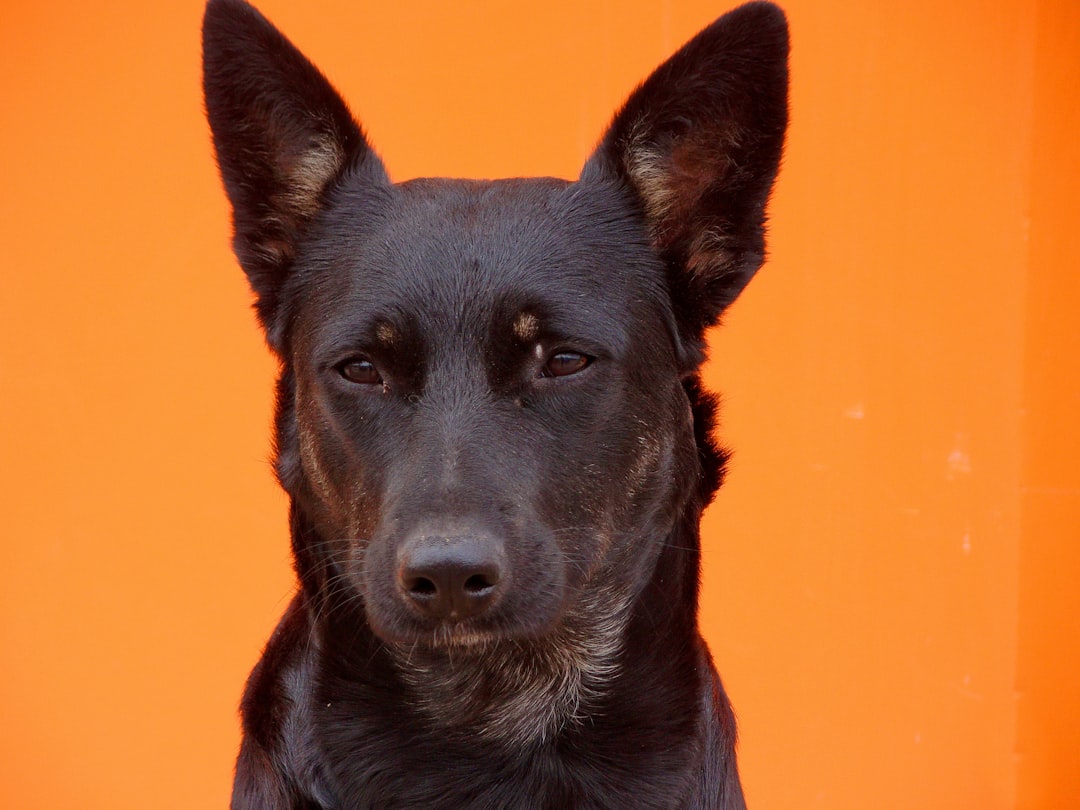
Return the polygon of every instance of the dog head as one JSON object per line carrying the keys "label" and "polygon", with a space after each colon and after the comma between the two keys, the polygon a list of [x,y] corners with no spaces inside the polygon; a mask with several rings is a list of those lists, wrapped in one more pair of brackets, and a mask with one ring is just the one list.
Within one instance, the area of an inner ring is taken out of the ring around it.
{"label": "dog head", "polygon": [[336,593],[361,609],[376,634],[389,641],[453,644],[544,635],[600,592],[623,604],[645,585],[678,520],[697,516],[718,480],[720,460],[701,425],[711,408],[696,386],[706,333],[764,260],[764,209],[780,159],[787,116],[787,34],[782,12],[765,2],[742,6],[706,28],[642,83],[619,112],[577,180],[520,179],[489,182],[431,179],[394,184],[340,97],[314,66],[256,11],[240,0],[210,0],[204,25],[205,101],[224,184],[233,207],[234,249],[255,293],[257,314],[281,363],[276,438],[278,476],[293,501],[296,562],[305,588]]}

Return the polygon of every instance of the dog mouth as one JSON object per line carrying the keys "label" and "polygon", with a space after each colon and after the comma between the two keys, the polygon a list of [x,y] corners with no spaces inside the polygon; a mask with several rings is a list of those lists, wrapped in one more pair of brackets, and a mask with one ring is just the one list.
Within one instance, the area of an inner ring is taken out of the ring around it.
{"label": "dog mouth", "polygon": [[388,645],[406,654],[410,651],[426,651],[453,655],[459,653],[466,655],[481,654],[495,647],[505,645],[528,645],[546,637],[559,626],[559,619],[554,617],[552,621],[537,625],[530,622],[516,622],[508,615],[432,621],[413,616],[402,622],[382,623],[369,614],[369,625],[376,636]]}
{"label": "dog mouth", "polygon": [[444,653],[451,655],[460,653],[464,655],[479,654],[499,643],[508,640],[504,634],[478,628],[467,622],[456,622],[452,623],[441,623],[424,631],[407,634],[398,634],[386,641],[407,659],[412,654],[422,651]]}
{"label": "dog mouth", "polygon": [[432,647],[438,649],[471,649],[487,647],[500,639],[498,635],[458,623],[453,624],[443,624],[436,627],[432,634]]}

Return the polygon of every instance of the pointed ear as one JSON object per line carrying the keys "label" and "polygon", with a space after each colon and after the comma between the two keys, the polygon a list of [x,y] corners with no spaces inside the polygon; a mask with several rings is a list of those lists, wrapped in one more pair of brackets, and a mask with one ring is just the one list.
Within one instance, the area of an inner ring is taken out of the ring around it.
{"label": "pointed ear", "polygon": [[280,289],[305,229],[321,208],[326,191],[346,170],[368,174],[374,183],[388,183],[385,172],[344,103],[325,77],[278,31],[259,12],[241,0],[209,0],[203,24],[204,95],[222,179],[233,209],[234,249],[257,297],[256,310],[268,334],[277,309]]}
{"label": "pointed ear", "polygon": [[641,207],[654,245],[669,267],[670,287],[680,328],[692,345],[700,345],[704,332],[743,289],[763,261],[765,206],[779,165],[788,117],[787,23],[781,10],[770,3],[755,2],[736,8],[707,27],[662,65],[635,91],[618,114],[582,173],[582,181],[613,177],[625,185]]}

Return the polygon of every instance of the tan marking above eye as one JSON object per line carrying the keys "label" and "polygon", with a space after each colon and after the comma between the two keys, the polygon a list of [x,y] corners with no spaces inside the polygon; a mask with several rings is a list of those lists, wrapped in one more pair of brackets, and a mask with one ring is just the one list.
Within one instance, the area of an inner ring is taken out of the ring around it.
{"label": "tan marking above eye", "polygon": [[535,315],[529,312],[522,312],[518,316],[513,325],[513,332],[518,339],[524,342],[532,342],[536,337],[539,330],[539,320]]}
{"label": "tan marking above eye", "polygon": [[397,337],[397,333],[392,325],[385,323],[381,323],[376,326],[375,333],[376,339],[381,343],[387,346],[392,346],[396,341]]}

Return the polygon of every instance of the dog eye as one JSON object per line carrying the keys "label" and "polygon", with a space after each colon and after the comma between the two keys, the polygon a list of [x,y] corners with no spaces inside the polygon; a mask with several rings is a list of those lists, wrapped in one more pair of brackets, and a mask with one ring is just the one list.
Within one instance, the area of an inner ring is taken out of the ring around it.
{"label": "dog eye", "polygon": [[559,377],[568,376],[579,372],[588,366],[591,360],[588,356],[574,352],[559,352],[552,356],[542,369],[541,376],[546,377]]}
{"label": "dog eye", "polygon": [[363,358],[350,358],[336,367],[341,376],[352,383],[368,385],[382,384],[382,379],[372,362]]}

